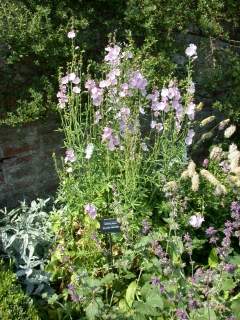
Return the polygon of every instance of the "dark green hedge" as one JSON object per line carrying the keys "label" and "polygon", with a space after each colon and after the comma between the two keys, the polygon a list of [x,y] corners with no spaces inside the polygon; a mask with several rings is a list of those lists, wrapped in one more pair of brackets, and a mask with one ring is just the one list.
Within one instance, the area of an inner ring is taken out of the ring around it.
{"label": "dark green hedge", "polygon": [[62,1],[52,0],[41,1],[33,0],[2,0],[0,6],[0,112],[3,118],[11,111],[17,112],[17,117],[11,116],[11,124],[32,120],[53,110],[56,105],[56,94],[58,68],[65,65],[70,55],[70,41],[66,38],[66,34],[73,24],[78,31],[77,41],[86,52],[85,56],[97,61],[101,58],[102,50],[108,40],[109,33],[116,32],[118,41],[126,41],[129,31],[138,48],[142,48],[143,56],[150,60],[155,59],[152,68],[156,77],[165,77],[171,71],[181,72],[181,65],[176,66],[176,57],[184,52],[184,48],[191,40],[199,39],[199,52],[205,58],[198,63],[198,72],[202,75],[196,79],[201,98],[211,102],[216,100],[220,102],[217,106],[235,119],[240,118],[238,103],[240,96],[240,65],[239,61],[240,33],[240,2],[233,0],[99,0],[66,0]]}
{"label": "dark green hedge", "polygon": [[40,319],[34,306],[31,299],[24,294],[19,285],[16,281],[16,277],[14,273],[4,267],[0,260],[0,319],[3,320],[40,320]]}

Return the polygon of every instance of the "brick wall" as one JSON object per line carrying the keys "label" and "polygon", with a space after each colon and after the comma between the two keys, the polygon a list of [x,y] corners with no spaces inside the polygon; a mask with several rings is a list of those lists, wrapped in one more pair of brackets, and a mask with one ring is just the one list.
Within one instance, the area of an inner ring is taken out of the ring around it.
{"label": "brick wall", "polygon": [[0,128],[0,207],[4,206],[13,207],[17,205],[19,201],[24,199],[31,200],[37,197],[46,197],[50,194],[54,194],[58,184],[58,180],[52,155],[54,152],[58,159],[63,152],[63,136],[57,131],[58,125],[54,119],[46,119],[42,122],[38,121],[18,128],[12,128],[4,127]]}

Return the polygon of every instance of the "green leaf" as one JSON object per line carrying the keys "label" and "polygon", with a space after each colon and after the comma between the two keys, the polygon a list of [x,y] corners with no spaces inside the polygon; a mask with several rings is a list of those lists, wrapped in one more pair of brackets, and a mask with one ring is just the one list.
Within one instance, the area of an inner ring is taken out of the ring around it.
{"label": "green leaf", "polygon": [[240,299],[236,299],[238,300],[234,300],[231,305],[231,308],[234,314],[237,318],[237,320],[239,320],[240,318]]}
{"label": "green leaf", "polygon": [[133,282],[131,282],[126,291],[126,301],[129,307],[133,307],[132,306],[134,299],[137,287],[137,283],[135,279]]}
{"label": "green leaf", "polygon": [[112,283],[115,277],[116,276],[112,273],[110,273],[108,274],[101,279],[101,284],[106,285],[108,285]]}
{"label": "green leaf", "polygon": [[235,255],[229,259],[229,261],[231,264],[240,265],[240,255]]}
{"label": "green leaf", "polygon": [[160,315],[160,313],[155,309],[157,308],[154,308],[147,303],[141,302],[142,301],[137,301],[135,302],[134,303],[134,308],[136,311],[137,312],[143,315],[156,316]]}
{"label": "green leaf", "polygon": [[217,252],[215,248],[213,248],[210,253],[209,257],[208,258],[208,263],[211,268],[216,268],[218,264],[218,257]]}
{"label": "green leaf", "polygon": [[91,320],[95,320],[95,319],[99,312],[98,303],[97,305],[96,301],[92,301],[88,306],[85,311],[86,311],[86,313],[87,319]]}
{"label": "green leaf", "polygon": [[222,280],[221,289],[224,291],[228,291],[234,288],[235,287],[235,283],[234,283],[233,279],[229,278],[225,278]]}
{"label": "green leaf", "polygon": [[129,311],[129,308],[125,300],[126,299],[121,299],[119,302],[119,306],[120,312],[121,312],[125,313]]}
{"label": "green leaf", "polygon": [[194,319],[199,320],[217,320],[216,314],[215,314],[214,310],[210,309],[209,310],[206,306],[205,308],[201,308],[197,310],[195,314],[195,311],[191,313],[191,316],[194,316]]}
{"label": "green leaf", "polygon": [[157,307],[161,309],[163,309],[163,302],[162,298],[159,294],[155,293],[150,294],[147,298],[147,304],[151,306],[152,307]]}

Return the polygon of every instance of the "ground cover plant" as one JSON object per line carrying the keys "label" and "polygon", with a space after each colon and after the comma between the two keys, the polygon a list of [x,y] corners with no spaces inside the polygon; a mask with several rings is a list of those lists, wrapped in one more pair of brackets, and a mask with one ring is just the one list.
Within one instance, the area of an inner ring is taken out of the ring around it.
{"label": "ground cover plant", "polygon": [[[226,120],[218,124],[217,128],[225,136],[221,146],[214,146],[210,151],[210,157],[197,166],[189,156],[189,148],[194,144],[195,127],[208,125],[214,118],[199,119],[196,114],[201,113],[201,104],[196,106],[194,98],[195,88],[192,76],[192,69],[197,57],[197,47],[192,43],[185,49],[187,77],[181,80],[170,77],[166,78],[162,88],[158,88],[151,79],[147,79],[132,46],[122,46],[113,39],[106,49],[100,80],[92,79],[90,74],[82,72],[82,55],[75,42],[76,30],[72,29],[67,35],[72,42],[73,58],[65,73],[59,76],[60,87],[57,94],[65,139],[66,155],[63,162],[63,169],[59,169],[60,183],[56,205],[59,209],[53,211],[51,218],[52,229],[56,237],[56,243],[52,248],[47,269],[52,275],[52,284],[56,294],[50,295],[46,293],[42,296],[49,302],[48,318],[73,319],[227,319],[239,319],[240,299],[239,293],[240,263],[239,247],[240,207],[239,191],[240,185],[240,150],[229,140],[237,128]],[[99,231],[100,222],[103,217],[116,218],[121,226],[121,232],[112,235],[112,246],[108,237]]]}

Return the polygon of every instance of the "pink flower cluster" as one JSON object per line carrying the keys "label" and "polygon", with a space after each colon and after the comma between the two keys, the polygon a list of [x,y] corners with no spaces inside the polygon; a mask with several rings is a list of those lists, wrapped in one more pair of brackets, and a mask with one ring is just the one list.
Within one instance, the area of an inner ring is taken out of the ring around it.
{"label": "pink flower cluster", "polygon": [[114,65],[118,64],[120,61],[119,54],[120,56],[121,48],[119,46],[115,45],[113,46],[109,46],[106,48],[104,49],[108,52],[104,59],[107,63]]}
{"label": "pink flower cluster", "polygon": [[129,87],[133,89],[139,89],[141,91],[142,95],[146,95],[146,87],[148,83],[147,81],[140,72],[138,69],[137,71],[133,72],[130,78],[129,83]]}
{"label": "pink flower cluster", "polygon": [[76,157],[73,149],[67,149],[65,153],[65,163],[70,162],[71,162],[71,163],[76,161]]}
{"label": "pink flower cluster", "polygon": [[58,94],[57,92],[58,103],[59,101],[59,106],[61,109],[65,108],[66,104],[68,101],[67,93],[67,89],[66,85],[64,85],[60,84]]}
{"label": "pink flower cluster", "polygon": [[90,93],[93,103],[94,106],[100,106],[103,100],[103,89],[99,88],[96,84],[94,80],[89,79],[85,84],[85,87]]}
{"label": "pink flower cluster", "polygon": [[60,108],[64,108],[67,102],[68,102],[67,91],[67,87],[68,83],[72,83],[73,85],[72,91],[76,94],[79,94],[80,92],[81,91],[79,86],[78,86],[80,82],[80,78],[73,72],[71,73],[70,73],[61,78],[60,82],[59,91],[57,94],[57,96],[59,103]]}
{"label": "pink flower cluster", "polygon": [[[179,90],[174,82],[170,82],[168,87],[164,87],[161,91],[161,96],[159,91],[154,89],[153,93],[148,95],[147,97],[151,102],[151,106],[150,106],[154,116],[156,118],[160,115],[160,111],[162,111],[166,113],[170,111],[171,109],[171,105],[174,110],[175,110],[176,116],[176,125],[177,129],[180,129],[182,120],[184,115],[184,112],[183,107],[181,103],[181,95]],[[162,130],[162,126],[154,120],[153,119],[151,126],[151,128],[157,128]]]}
{"label": "pink flower cluster", "polygon": [[109,127],[105,127],[102,136],[102,141],[108,143],[108,148],[110,151],[114,151],[119,144],[120,144],[118,136],[113,134],[113,130]]}
{"label": "pink flower cluster", "polygon": [[95,205],[89,203],[85,205],[84,208],[85,212],[91,217],[89,218],[95,219],[97,215],[97,207],[96,209]]}

